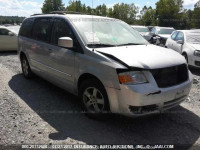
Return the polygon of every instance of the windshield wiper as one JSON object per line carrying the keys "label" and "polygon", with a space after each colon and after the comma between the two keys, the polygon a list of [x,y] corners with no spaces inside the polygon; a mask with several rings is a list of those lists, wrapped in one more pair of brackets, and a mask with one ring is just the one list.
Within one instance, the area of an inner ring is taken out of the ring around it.
{"label": "windshield wiper", "polygon": [[144,45],[146,44],[133,43],[128,43],[124,44],[116,45],[118,46],[122,46],[135,45]]}
{"label": "windshield wiper", "polygon": [[105,44],[97,43],[99,44],[87,44],[87,46],[91,48],[104,47],[115,47],[117,45]]}

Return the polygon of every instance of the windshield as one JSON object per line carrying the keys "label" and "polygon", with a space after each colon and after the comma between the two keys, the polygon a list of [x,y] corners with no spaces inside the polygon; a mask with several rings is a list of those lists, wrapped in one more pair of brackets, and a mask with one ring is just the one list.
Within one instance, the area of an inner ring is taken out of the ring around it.
{"label": "windshield", "polygon": [[173,29],[159,29],[158,32],[158,34],[170,34],[175,30]]}
{"label": "windshield", "polygon": [[134,27],[132,28],[139,32],[149,32],[149,29],[144,27],[145,28],[140,28]]}
{"label": "windshield", "polygon": [[186,33],[186,38],[188,43],[200,43],[200,32],[196,31],[197,32],[192,32]]}
{"label": "windshield", "polygon": [[140,34],[127,24],[121,21],[113,19],[96,19],[88,18],[90,19],[86,19],[72,20],[78,31],[85,43],[86,44],[90,47],[109,47],[113,46],[132,45],[140,45],[148,44],[148,43]]}
{"label": "windshield", "polygon": [[7,28],[17,34],[19,33],[20,26],[11,26],[7,27]]}

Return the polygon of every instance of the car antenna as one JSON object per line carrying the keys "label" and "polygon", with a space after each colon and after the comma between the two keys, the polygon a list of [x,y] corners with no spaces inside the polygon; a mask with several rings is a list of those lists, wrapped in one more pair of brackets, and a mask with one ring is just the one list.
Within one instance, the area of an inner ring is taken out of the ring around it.
{"label": "car antenna", "polygon": [[[93,10],[94,12],[93,5],[93,0],[92,1],[92,33],[93,43],[94,45],[94,35],[93,22]],[[94,53],[94,48],[92,50]]]}

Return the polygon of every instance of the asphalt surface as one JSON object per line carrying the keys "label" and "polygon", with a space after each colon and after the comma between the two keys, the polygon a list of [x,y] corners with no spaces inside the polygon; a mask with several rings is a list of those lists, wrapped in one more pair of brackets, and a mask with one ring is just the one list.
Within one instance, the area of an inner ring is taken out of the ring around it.
{"label": "asphalt surface", "polygon": [[[90,119],[80,112],[81,110],[79,101],[76,97],[38,77],[31,80],[26,80],[23,76],[18,58],[15,52],[1,52],[0,55],[0,146],[7,146],[18,145],[19,147],[23,144],[46,144],[50,145],[55,144],[134,144],[132,145],[141,144],[148,144],[153,145],[164,144],[175,145],[175,149],[180,146],[184,149],[200,149],[200,95],[200,70],[192,69],[195,79],[189,98],[179,106],[168,111],[162,114],[139,118],[129,118],[117,115],[113,115],[108,121],[99,121]],[[12,147],[3,147],[9,149]]]}

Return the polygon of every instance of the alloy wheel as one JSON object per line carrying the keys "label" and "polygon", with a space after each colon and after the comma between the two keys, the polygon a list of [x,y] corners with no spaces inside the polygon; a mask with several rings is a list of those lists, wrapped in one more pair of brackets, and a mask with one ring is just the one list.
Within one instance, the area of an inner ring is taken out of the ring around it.
{"label": "alloy wheel", "polygon": [[105,103],[103,95],[97,88],[93,87],[90,87],[86,89],[83,93],[83,100],[84,104],[89,112],[95,113],[99,113],[102,112],[102,111],[104,108]]}
{"label": "alloy wheel", "polygon": [[24,73],[26,77],[28,75],[28,71],[29,67],[27,62],[26,59],[23,59],[22,64],[23,73]]}

